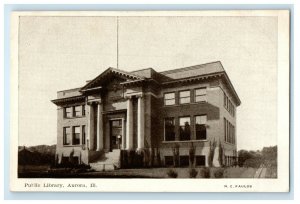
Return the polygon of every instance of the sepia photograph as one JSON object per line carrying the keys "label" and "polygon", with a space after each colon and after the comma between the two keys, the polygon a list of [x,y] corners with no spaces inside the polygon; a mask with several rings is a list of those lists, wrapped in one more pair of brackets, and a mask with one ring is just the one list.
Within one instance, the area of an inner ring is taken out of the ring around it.
{"label": "sepia photograph", "polygon": [[116,191],[175,192],[289,192],[289,35],[289,10],[253,10],[249,11],[153,11],[45,12],[13,12],[11,34],[11,93],[11,191],[95,191],[112,192]]}

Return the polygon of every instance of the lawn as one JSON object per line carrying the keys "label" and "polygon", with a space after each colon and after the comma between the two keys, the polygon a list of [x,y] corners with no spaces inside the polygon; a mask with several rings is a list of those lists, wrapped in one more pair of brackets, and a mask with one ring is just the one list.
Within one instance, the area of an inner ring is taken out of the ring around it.
{"label": "lawn", "polygon": [[[22,178],[169,178],[168,171],[172,170],[177,174],[177,178],[190,178],[190,168],[157,168],[135,169],[121,169],[113,171],[98,172],[94,171],[81,172],[71,171],[71,169],[65,171],[61,168],[57,171],[47,172],[49,166],[45,165],[39,166],[23,166],[19,167],[19,177]],[[205,168],[210,171],[207,177],[214,178],[217,171],[222,172],[220,178],[253,178],[255,173],[257,169],[255,168],[230,167],[226,168],[217,168],[214,167],[210,168]],[[204,178],[204,168],[194,168],[197,173],[196,178]],[[274,173],[272,171],[270,174]]]}
{"label": "lawn", "polygon": [[253,168],[237,167],[229,167],[225,169],[224,176],[226,178],[253,178],[255,173],[257,169],[258,168]]}

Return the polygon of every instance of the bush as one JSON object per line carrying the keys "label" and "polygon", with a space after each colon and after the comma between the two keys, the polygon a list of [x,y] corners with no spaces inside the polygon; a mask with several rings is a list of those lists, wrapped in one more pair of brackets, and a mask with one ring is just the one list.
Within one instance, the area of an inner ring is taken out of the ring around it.
{"label": "bush", "polygon": [[177,172],[172,169],[169,169],[167,173],[168,177],[173,178],[177,178],[178,175]]}
{"label": "bush", "polygon": [[140,168],[143,166],[143,153],[141,152],[136,152],[134,156],[133,165],[133,167]]}
{"label": "bush", "polygon": [[209,168],[205,168],[207,167],[200,169],[200,177],[203,178],[210,178],[210,172]]}
{"label": "bush", "polygon": [[128,168],[128,157],[127,150],[121,150],[121,154],[120,159],[121,163],[120,161],[121,167],[122,168]]}
{"label": "bush", "polygon": [[244,166],[246,167],[259,168],[261,164],[261,160],[256,158],[250,158],[252,159],[248,159],[244,162]]}
{"label": "bush", "polygon": [[129,150],[127,151],[128,157],[127,156],[128,160],[128,168],[133,168],[134,167],[135,155],[135,151],[133,150]]}
{"label": "bush", "polygon": [[172,150],[173,152],[173,163],[174,167],[178,167],[179,165],[179,145],[177,144],[175,144]]}
{"label": "bush", "polygon": [[189,177],[192,178],[196,178],[196,177],[198,173],[194,168],[193,168],[189,170]]}
{"label": "bush", "polygon": [[195,149],[193,145],[193,143],[192,143],[190,148],[189,151],[189,161],[190,167],[194,167],[195,153]]}
{"label": "bush", "polygon": [[222,168],[218,169],[214,172],[215,179],[216,178],[223,178],[224,176],[224,169],[220,169]]}

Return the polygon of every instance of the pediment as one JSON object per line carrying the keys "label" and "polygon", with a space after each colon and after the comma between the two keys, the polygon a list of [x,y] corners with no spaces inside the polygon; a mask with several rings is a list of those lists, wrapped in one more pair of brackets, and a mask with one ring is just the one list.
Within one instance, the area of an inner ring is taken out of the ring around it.
{"label": "pediment", "polygon": [[99,87],[103,87],[111,89],[116,89],[118,88],[118,84],[123,82],[127,82],[144,79],[143,77],[135,75],[131,73],[118,69],[113,68],[109,68],[103,72],[95,78],[89,82],[83,87],[82,86],[81,91],[85,91],[94,89]]}

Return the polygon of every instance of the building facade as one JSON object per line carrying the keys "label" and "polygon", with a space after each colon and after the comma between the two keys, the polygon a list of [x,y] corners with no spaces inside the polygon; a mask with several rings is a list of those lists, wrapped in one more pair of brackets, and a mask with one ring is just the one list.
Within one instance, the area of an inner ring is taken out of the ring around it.
{"label": "building facade", "polygon": [[51,101],[57,105],[57,148],[56,152],[59,163],[64,163],[71,157],[80,163],[89,164],[97,170],[122,167],[121,163],[124,158],[124,152],[134,152],[139,155],[143,166],[159,165],[164,166],[191,166],[210,166],[233,165],[237,155],[236,146],[237,137],[236,132],[236,108],[241,102],[220,61],[161,72],[157,72],[151,68],[129,72],[113,68],[109,68],[94,79],[88,82],[82,87],[69,90],[59,91],[56,99]]}

